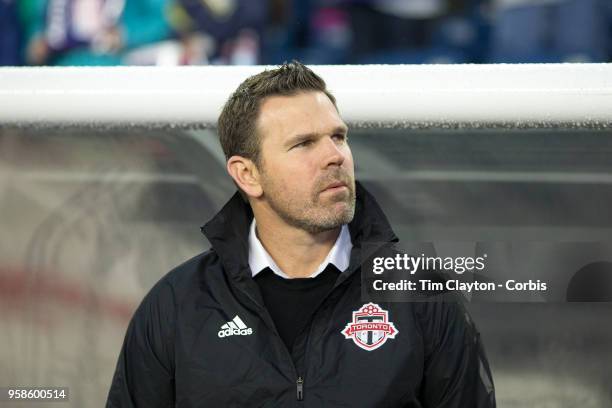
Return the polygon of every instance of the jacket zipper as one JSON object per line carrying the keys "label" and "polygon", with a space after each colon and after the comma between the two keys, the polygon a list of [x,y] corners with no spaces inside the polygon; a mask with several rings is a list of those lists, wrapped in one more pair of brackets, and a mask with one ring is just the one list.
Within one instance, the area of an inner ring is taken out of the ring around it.
{"label": "jacket zipper", "polygon": [[[297,401],[303,401],[304,395],[304,378],[299,374],[293,361],[293,357],[287,347],[283,344],[285,351],[289,358],[289,361],[294,372],[297,377],[296,382],[296,395]],[[308,325],[307,339],[304,357],[305,362],[308,354],[310,336],[312,329],[312,324],[316,313],[320,307],[325,301],[337,288],[345,283],[348,280],[345,278],[340,284],[334,285],[328,294],[322,299],[313,312],[311,316],[311,320]],[[250,293],[240,286],[237,287],[256,305],[261,308],[262,306],[252,297]],[[277,330],[275,330],[278,337],[280,337]],[[265,307],[263,307],[264,311]],[[266,311],[266,313],[270,313]]]}
{"label": "jacket zipper", "polygon": [[[303,396],[304,392],[303,387],[304,380],[302,376],[298,374],[297,369],[293,361],[293,358],[287,347],[283,343],[283,347],[286,353],[289,358],[288,360],[290,364],[293,369],[294,373],[297,378],[296,382],[297,398],[298,401],[303,401]],[[261,308],[262,306],[252,297],[250,293],[240,286],[238,286],[241,291],[256,305]],[[276,334],[278,338],[282,340],[275,327],[274,326]],[[265,313],[270,313],[266,311]],[[265,310],[265,307],[262,308]]]}
{"label": "jacket zipper", "polygon": [[297,401],[303,401],[303,385],[304,381],[302,377],[300,376],[299,375],[296,381],[297,395]]}
{"label": "jacket zipper", "polygon": [[[304,353],[304,361],[307,362],[306,359],[309,353],[310,343],[309,339],[311,338],[312,326],[317,312],[321,306],[330,295],[340,286],[346,282],[346,278],[338,285],[333,287],[329,292],[320,302],[315,309],[308,324],[307,336],[306,345]],[[304,384],[304,378],[299,374],[296,381],[297,395],[297,401],[303,401],[304,396],[304,392],[303,388]],[[297,366],[296,371],[297,373]]]}

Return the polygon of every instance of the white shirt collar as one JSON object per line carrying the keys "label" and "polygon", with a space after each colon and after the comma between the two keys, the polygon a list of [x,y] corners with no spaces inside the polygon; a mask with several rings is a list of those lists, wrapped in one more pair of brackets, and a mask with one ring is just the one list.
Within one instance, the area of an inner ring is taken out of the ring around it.
{"label": "white shirt collar", "polygon": [[[254,217],[250,227],[248,242],[249,246],[249,264],[253,278],[264,269],[268,267],[277,275],[287,279],[292,279],[280,269],[266,250],[261,243],[256,234],[256,222]],[[319,266],[315,272],[309,277],[313,278],[320,274],[330,263],[343,272],[348,268],[352,246],[349,230],[346,224],[341,227],[341,231],[334,245],[327,256]]]}

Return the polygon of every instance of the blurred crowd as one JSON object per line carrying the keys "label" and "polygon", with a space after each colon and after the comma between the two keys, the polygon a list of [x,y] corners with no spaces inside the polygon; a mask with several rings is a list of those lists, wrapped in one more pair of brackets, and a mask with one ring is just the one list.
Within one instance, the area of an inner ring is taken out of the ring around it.
{"label": "blurred crowd", "polygon": [[413,63],[580,62],[606,62],[612,59],[612,0],[0,0],[0,65],[134,65],[275,64],[294,59],[310,64]]}

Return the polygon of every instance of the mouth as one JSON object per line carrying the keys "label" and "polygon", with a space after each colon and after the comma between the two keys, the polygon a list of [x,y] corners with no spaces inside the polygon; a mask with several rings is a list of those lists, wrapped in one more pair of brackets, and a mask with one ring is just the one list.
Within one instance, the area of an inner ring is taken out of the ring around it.
{"label": "mouth", "polygon": [[325,192],[333,192],[340,191],[344,189],[348,189],[348,185],[344,182],[339,181],[330,184],[322,191]]}

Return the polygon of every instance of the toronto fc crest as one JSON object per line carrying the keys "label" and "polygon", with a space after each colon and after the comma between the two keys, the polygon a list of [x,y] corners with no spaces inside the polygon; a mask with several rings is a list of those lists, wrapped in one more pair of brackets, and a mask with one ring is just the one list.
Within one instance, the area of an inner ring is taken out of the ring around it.
{"label": "toronto fc crest", "polygon": [[346,339],[352,339],[356,345],[367,351],[375,350],[383,345],[389,338],[394,339],[398,332],[393,323],[388,321],[388,312],[376,304],[372,303],[366,303],[359,310],[353,312],[352,321],[348,323],[342,332]]}

